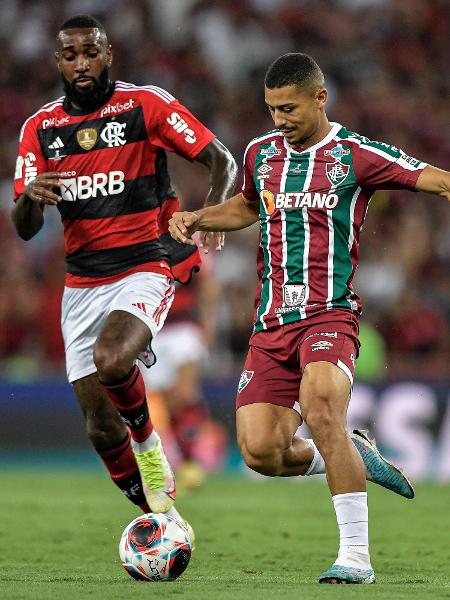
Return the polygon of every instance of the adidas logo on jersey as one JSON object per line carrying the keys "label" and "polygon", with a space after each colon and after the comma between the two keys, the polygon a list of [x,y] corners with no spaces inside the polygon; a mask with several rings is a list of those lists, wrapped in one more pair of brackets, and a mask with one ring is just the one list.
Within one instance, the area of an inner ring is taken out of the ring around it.
{"label": "adidas logo on jersey", "polygon": [[59,136],[58,136],[54,142],[48,146],[49,149],[56,150],[64,147],[64,144]]}

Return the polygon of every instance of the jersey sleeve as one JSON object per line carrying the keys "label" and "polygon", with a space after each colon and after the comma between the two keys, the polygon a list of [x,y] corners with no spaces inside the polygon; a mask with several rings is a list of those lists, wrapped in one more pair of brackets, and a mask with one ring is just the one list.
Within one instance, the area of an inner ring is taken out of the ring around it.
{"label": "jersey sleeve", "polygon": [[42,153],[36,130],[35,122],[30,118],[22,127],[20,134],[18,152],[15,169],[14,180],[14,202],[22,194],[28,184],[38,175],[47,171],[47,162]]}
{"label": "jersey sleeve", "polygon": [[417,159],[407,155],[400,149],[382,142],[367,141],[361,142],[353,156],[353,165],[357,181],[363,187],[370,187],[374,189],[408,189],[414,191],[418,177],[427,164]]}
{"label": "jersey sleeve", "polygon": [[251,203],[258,203],[259,205],[260,197],[258,191],[255,186],[254,177],[253,179],[254,164],[256,153],[256,147],[248,146],[244,154],[243,177],[242,194],[247,201]]}
{"label": "jersey sleeve", "polygon": [[215,138],[214,134],[205,126],[183,105],[163,90],[150,95],[146,108],[146,118],[150,141],[156,146],[178,154],[189,160],[193,160],[206,145]]}

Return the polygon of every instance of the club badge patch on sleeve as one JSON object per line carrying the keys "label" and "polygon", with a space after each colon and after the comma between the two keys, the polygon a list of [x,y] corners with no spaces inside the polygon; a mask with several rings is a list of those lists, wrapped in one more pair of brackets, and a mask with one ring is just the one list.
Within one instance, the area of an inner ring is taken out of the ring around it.
{"label": "club badge patch on sleeve", "polygon": [[242,392],[244,388],[248,385],[252,378],[254,374],[254,371],[252,371],[244,370],[241,375],[238,386],[238,393]]}

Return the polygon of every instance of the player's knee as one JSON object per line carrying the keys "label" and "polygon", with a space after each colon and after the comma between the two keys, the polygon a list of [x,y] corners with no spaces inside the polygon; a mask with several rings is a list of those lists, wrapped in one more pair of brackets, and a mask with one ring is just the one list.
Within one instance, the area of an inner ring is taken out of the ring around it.
{"label": "player's knee", "polygon": [[94,348],[93,359],[101,382],[107,383],[114,382],[124,378],[132,369],[134,360],[127,356],[127,352],[119,346],[109,347],[111,346],[106,347],[101,344],[97,343]]}
{"label": "player's knee", "polygon": [[267,476],[276,476],[280,474],[282,465],[281,456],[280,452],[274,447],[252,443],[243,442],[240,445],[241,454],[247,466],[254,471]]}

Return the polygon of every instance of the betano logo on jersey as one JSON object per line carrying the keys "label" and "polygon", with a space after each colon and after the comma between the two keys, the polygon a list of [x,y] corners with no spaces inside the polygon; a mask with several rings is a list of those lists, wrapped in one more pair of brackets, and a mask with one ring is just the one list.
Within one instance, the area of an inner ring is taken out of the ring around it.
{"label": "betano logo on jersey", "polygon": [[276,197],[270,190],[261,190],[261,199],[264,205],[266,211],[269,215],[273,213],[275,209],[291,209],[314,208],[332,210],[337,206],[339,199],[338,194],[322,193],[299,192],[277,193]]}
{"label": "betano logo on jersey", "polygon": [[66,201],[75,201],[78,199],[83,200],[95,197],[100,193],[103,197],[120,194],[125,188],[124,179],[124,171],[111,171],[108,173],[96,173],[91,176],[84,175],[76,177],[60,178],[60,189],[62,199]]}

